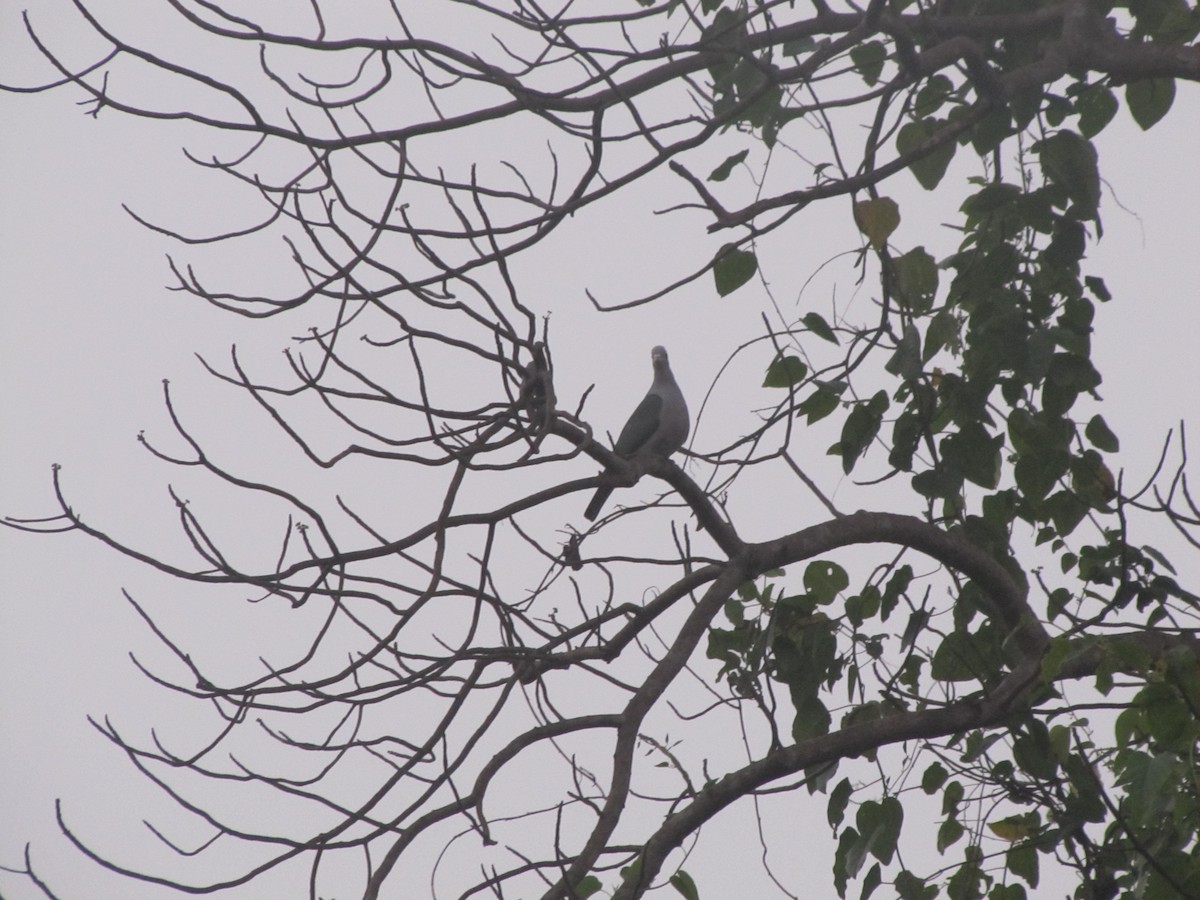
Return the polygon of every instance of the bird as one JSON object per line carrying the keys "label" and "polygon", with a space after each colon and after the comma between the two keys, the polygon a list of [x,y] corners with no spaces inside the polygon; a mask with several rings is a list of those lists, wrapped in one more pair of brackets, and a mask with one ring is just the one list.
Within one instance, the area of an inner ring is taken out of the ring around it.
{"label": "bird", "polygon": [[[690,420],[686,402],[670,368],[667,351],[663,346],[655,346],[651,352],[654,377],[650,389],[623,427],[614,448],[616,456],[643,464],[653,457],[666,458],[682,447],[689,434]],[[615,486],[601,485],[596,490],[584,514],[589,521],[594,521]]]}

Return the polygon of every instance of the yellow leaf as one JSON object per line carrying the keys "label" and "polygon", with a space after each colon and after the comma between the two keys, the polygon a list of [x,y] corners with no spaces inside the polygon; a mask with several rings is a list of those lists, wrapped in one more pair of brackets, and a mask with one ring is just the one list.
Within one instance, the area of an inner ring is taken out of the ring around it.
{"label": "yellow leaf", "polygon": [[881,250],[886,245],[888,237],[896,230],[900,221],[900,215],[897,203],[888,196],[874,199],[861,200],[855,203],[853,208],[856,225],[867,238],[874,249]]}
{"label": "yellow leaf", "polygon": [[988,823],[989,829],[1001,839],[1011,842],[1020,840],[1028,836],[1029,831],[1028,824],[1019,817],[1009,817],[1004,819]]}

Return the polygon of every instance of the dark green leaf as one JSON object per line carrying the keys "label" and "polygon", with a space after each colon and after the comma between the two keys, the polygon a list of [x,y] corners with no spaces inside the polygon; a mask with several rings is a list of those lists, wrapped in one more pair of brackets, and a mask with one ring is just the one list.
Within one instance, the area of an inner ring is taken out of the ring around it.
{"label": "dark green leaf", "polygon": [[896,877],[893,883],[899,900],[932,900],[937,896],[938,890],[937,885],[926,885],[925,881],[917,877],[907,870],[902,870]]}
{"label": "dark green leaf", "polygon": [[1089,422],[1085,429],[1085,435],[1092,444],[1099,449],[1106,452],[1117,452],[1119,448],[1119,440],[1109,428],[1101,415],[1096,414]]}
{"label": "dark green leaf", "polygon": [[973,633],[958,631],[949,633],[935,651],[931,668],[931,676],[938,680],[953,681],[982,680],[998,668],[1002,662],[993,632],[986,624],[982,627],[976,628]]}
{"label": "dark green leaf", "polygon": [[942,440],[940,446],[945,460],[954,464],[966,478],[976,484],[989,489],[995,488],[999,481],[1003,435],[992,435],[979,423],[968,423]]}
{"label": "dark green leaf", "polygon": [[1079,129],[1084,137],[1091,138],[1100,132],[1112,119],[1118,110],[1119,104],[1112,91],[1102,85],[1093,85],[1079,95],[1076,101],[1076,106],[1079,113]]}
{"label": "dark green leaf", "polygon": [[903,822],[903,806],[895,795],[884,798],[879,804],[878,827],[870,839],[869,852],[884,865],[890,864],[895,853]]}
{"label": "dark green leaf", "polygon": [[1087,513],[1089,508],[1072,491],[1062,490],[1048,497],[1043,508],[1046,516],[1051,520],[1059,537],[1065,537],[1071,533]]}
{"label": "dark green leaf", "polygon": [[792,728],[792,739],[798,742],[808,738],[828,734],[831,723],[831,717],[825,705],[816,697],[806,697],[796,704],[795,697],[793,701],[796,706],[796,712]]}
{"label": "dark green leaf", "polygon": [[1031,888],[1037,888],[1039,880],[1039,868],[1037,851],[1032,843],[1024,843],[1015,845],[1009,849],[1006,855],[1009,871],[1026,881]]}
{"label": "dark green leaf", "polygon": [[933,190],[940,182],[954,156],[956,145],[951,139],[941,139],[940,143],[935,143],[935,136],[943,123],[936,119],[928,118],[906,123],[897,134],[897,150],[904,157],[913,157],[908,166],[924,189]]}
{"label": "dark green leaf", "polygon": [[922,426],[918,417],[909,410],[905,410],[896,420],[893,427],[892,446],[888,459],[889,463],[897,469],[903,471],[910,471],[912,467],[912,460],[922,432]]}
{"label": "dark green leaf", "polygon": [[988,895],[988,900],[1027,900],[1027,896],[1024,888],[1021,884],[1012,883],[1014,884],[998,884],[994,885]]}
{"label": "dark green leaf", "polygon": [[1134,120],[1143,130],[1147,130],[1159,121],[1169,111],[1175,96],[1175,84],[1173,78],[1155,78],[1133,81],[1125,86],[1125,99]]}
{"label": "dark green leaf", "polygon": [[925,793],[931,795],[939,790],[946,781],[948,774],[944,766],[939,762],[935,761],[929,765],[923,774],[921,785]]}
{"label": "dark green leaf", "polygon": [[842,831],[835,853],[833,868],[835,889],[840,897],[844,898],[848,879],[855,876],[865,859],[866,853],[865,845],[857,831],[851,827],[847,827]]}
{"label": "dark green leaf", "polygon": [[1018,90],[1010,101],[1010,107],[1012,111],[1016,129],[1022,131],[1029,126],[1042,107],[1045,89],[1044,85],[1038,83]]}
{"label": "dark green leaf", "polygon": [[1084,255],[1086,247],[1086,233],[1082,222],[1062,217],[1055,225],[1051,240],[1043,253],[1043,263],[1052,269],[1076,271],[1079,262]]}
{"label": "dark green leaf", "polygon": [[813,51],[818,46],[815,38],[809,35],[806,35],[793,40],[785,42],[782,49],[784,55],[795,57]]}
{"label": "dark green leaf", "polygon": [[879,391],[868,402],[855,404],[848,415],[843,427],[839,447],[844,472],[849,473],[878,433],[883,415],[890,404],[885,392]]}
{"label": "dark green leaf", "polygon": [[1072,651],[1071,640],[1063,635],[1051,639],[1049,646],[1042,659],[1042,679],[1050,683],[1057,678],[1063,663]]}
{"label": "dark green leaf", "polygon": [[1111,294],[1108,290],[1104,282],[1100,277],[1088,276],[1083,279],[1086,286],[1099,301],[1104,302],[1111,300]]}
{"label": "dark green leaf", "polygon": [[869,41],[854,46],[850,51],[850,57],[859,73],[863,78],[867,85],[874,85],[879,79],[887,53],[885,46],[880,41]]}
{"label": "dark green leaf", "polygon": [[898,298],[903,307],[918,313],[928,312],[932,306],[938,287],[939,274],[936,262],[923,246],[919,246],[893,261],[897,277]]}
{"label": "dark green leaf", "polygon": [[1074,403],[1079,393],[1094,391],[1101,382],[1101,377],[1087,358],[1075,354],[1065,353],[1056,353],[1051,361],[1043,387],[1043,401],[1044,411],[1047,415],[1058,416],[1064,415]]}
{"label": "dark green leaf", "polygon": [[927,362],[943,349],[959,350],[961,346],[960,335],[960,324],[958,319],[950,309],[942,309],[933,316],[926,329],[925,344],[923,355],[923,360]]}
{"label": "dark green leaf", "polygon": [[909,322],[905,324],[902,336],[893,354],[885,364],[885,370],[906,380],[914,380],[921,374],[922,366],[920,335],[913,323]]}
{"label": "dark green leaf", "polygon": [[939,852],[943,852],[959,840],[964,835],[964,827],[955,819],[946,819],[940,827],[937,834],[936,845]]}
{"label": "dark green leaf", "polygon": [[877,861],[868,871],[864,878],[859,900],[867,900],[879,886],[881,883],[881,870],[880,865]]}
{"label": "dark green leaf", "polygon": [[841,394],[845,386],[841,385],[822,384],[807,398],[797,406],[797,414],[805,416],[809,424],[816,422],[830,414],[839,404]]}
{"label": "dark green leaf", "polygon": [[824,318],[819,313],[811,312],[805,315],[802,319],[804,326],[817,336],[836,345],[839,343],[835,334]]}
{"label": "dark green leaf", "polygon": [[741,151],[730,156],[710,174],[708,180],[714,182],[718,182],[726,180],[732,172],[735,167],[746,159],[748,155],[748,148]]}
{"label": "dark green leaf", "polygon": [[853,792],[853,788],[849,778],[843,778],[831,793],[827,806],[827,819],[831,827],[835,829],[840,825],[843,820],[849,800]]}
{"label": "dark green leaf", "polygon": [[912,567],[906,564],[899,567],[894,571],[885,588],[881,600],[881,619],[886,620],[898,604],[901,597],[907,590],[913,578],[913,572]]}
{"label": "dark green leaf", "polygon": [[806,568],[803,577],[804,586],[807,592],[815,598],[818,605],[825,605],[833,601],[837,595],[849,586],[849,576],[841,566],[827,561],[819,560],[811,562]]}
{"label": "dark green leaf", "polygon": [[598,878],[592,875],[587,875],[576,884],[573,891],[573,897],[586,898],[591,896],[602,889],[603,885]]}
{"label": "dark green leaf", "polygon": [[972,844],[967,846],[964,850],[964,862],[951,877],[947,884],[947,894],[950,900],[974,900],[982,896],[982,883],[983,875],[979,863],[982,854],[978,847]]}
{"label": "dark green leaf", "polygon": [[917,93],[913,102],[913,114],[919,117],[927,117],[936,112],[944,103],[953,89],[953,82],[945,75],[939,73],[930,77]]}
{"label": "dark green leaf", "polygon": [[1067,472],[1070,460],[1069,453],[1047,446],[1040,451],[1033,450],[1020,454],[1014,467],[1014,477],[1017,487],[1025,498],[1036,503],[1044,499]]}
{"label": "dark green leaf", "polygon": [[1017,735],[1013,742],[1013,760],[1021,770],[1036,778],[1049,780],[1054,778],[1058,770],[1057,760],[1053,753],[1049,738],[1048,729],[1039,721],[1033,720],[1027,733]]}
{"label": "dark green leaf", "polygon": [[781,356],[774,360],[768,368],[764,381],[763,386],[773,388],[789,388],[802,382],[807,374],[807,368],[801,360],[793,356]]}
{"label": "dark green leaf", "polygon": [[1003,140],[1016,132],[1010,111],[1007,106],[1001,104],[992,109],[976,124],[967,133],[973,148],[978,155],[984,156],[992,152]]}
{"label": "dark green leaf", "polygon": [[1080,216],[1086,219],[1093,219],[1097,216],[1100,197],[1100,183],[1097,153],[1091,143],[1076,133],[1068,130],[1061,130],[1036,145],[1044,174],[1053,183],[1064,189],[1077,208]]}
{"label": "dark green leaf", "polygon": [[757,259],[753,252],[734,248],[728,245],[719,251],[713,266],[714,279],[717,292],[721,296],[726,296],[749,281],[757,271]]}
{"label": "dark green leaf", "polygon": [[688,900],[699,900],[699,894],[698,889],[692,877],[685,871],[681,869],[669,878],[669,883],[676,889],[678,893]]}
{"label": "dark green leaf", "polygon": [[923,496],[933,499],[939,498],[945,500],[956,496],[961,490],[963,481],[962,475],[942,468],[920,472],[913,476],[911,483],[914,490]]}
{"label": "dark green leaf", "polygon": [[902,638],[902,649],[907,649],[913,647],[928,623],[930,616],[929,611],[922,609],[917,609],[911,613]]}

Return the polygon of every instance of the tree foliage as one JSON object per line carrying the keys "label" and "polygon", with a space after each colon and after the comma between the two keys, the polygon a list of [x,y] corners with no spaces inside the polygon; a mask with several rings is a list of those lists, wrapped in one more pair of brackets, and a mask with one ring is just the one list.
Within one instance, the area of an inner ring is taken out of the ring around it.
{"label": "tree foliage", "polygon": [[[1171,111],[1177,83],[1200,81],[1200,13],[1182,0],[846,4],[668,0],[602,4],[394,4],[387,18],[349,21],[317,2],[286,25],[225,5],[168,0],[196,43],[188,49],[139,45],[80,3],[78,12],[109,49],[85,64],[59,58],[53,25],[26,13],[27,35],[58,75],[40,87],[88,95],[91,115],[167,119],[226,136],[236,150],[195,160],[259,199],[263,216],[213,235],[186,234],[186,224],[145,223],[187,243],[283,240],[292,280],[270,293],[224,288],[172,256],[173,288],[242,317],[317,316],[322,323],[289,351],[290,378],[268,382],[235,353],[211,374],[240,388],[317,468],[411,484],[411,502],[367,513],[342,498],[248,477],[209,454],[165,389],[177,449],[147,439],[150,454],[276,504],[278,540],[226,546],[218,509],[176,498],[191,559],[147,555],[73,507],[56,471],[54,518],[8,520],[18,528],[81,531],[178,579],[251,594],[262,608],[292,610],[300,646],[262,657],[255,675],[212,661],[156,621],[153,602],[130,598],[178,664],[148,677],[214,711],[211,739],[199,753],[132,739],[106,718],[96,728],[207,829],[201,861],[243,843],[254,861],[214,878],[189,858],[165,873],[103,851],[62,816],[63,833],[104,867],[196,892],[238,887],[281,867],[303,870],[311,895],[404,896],[408,861],[468,845],[475,863],[451,879],[455,895],[633,898],[666,883],[685,898],[709,896],[685,854],[701,831],[742,803],[821,794],[832,834],[830,869],[839,896],[1013,900],[1033,894],[1046,870],[1072,870],[1076,898],[1200,896],[1196,594],[1151,536],[1172,525],[1195,551],[1200,512],[1187,486],[1183,431],[1167,440],[1158,469],[1127,478],[1118,464],[1120,440],[1103,417],[1091,339],[1097,304],[1118,301],[1084,259],[1102,232],[1101,134],[1124,114],[1146,131]],[[763,375],[753,431],[691,446],[686,471],[666,460],[640,474],[613,457],[576,395],[565,396],[544,311],[528,301],[532,257],[587,229],[616,197],[661,216],[660,241],[686,246],[688,269],[648,268],[625,300],[590,300],[616,316],[700,284],[731,302],[805,281],[793,247],[824,217],[852,220],[862,237],[851,258],[874,303],[868,316],[811,306],[763,317],[761,338],[728,354],[752,354]],[[897,243],[913,183],[958,208],[955,242]],[[587,532],[554,530],[601,479],[644,475],[639,487]],[[830,473],[805,459],[819,434],[843,473],[881,497],[876,509],[846,514],[827,498]],[[195,798],[203,782],[239,784],[250,802],[289,812],[241,818]],[[804,528],[764,508],[799,485],[826,518]],[[356,881],[332,866],[342,856],[364,862]],[[616,474],[576,476],[583,456]]]}

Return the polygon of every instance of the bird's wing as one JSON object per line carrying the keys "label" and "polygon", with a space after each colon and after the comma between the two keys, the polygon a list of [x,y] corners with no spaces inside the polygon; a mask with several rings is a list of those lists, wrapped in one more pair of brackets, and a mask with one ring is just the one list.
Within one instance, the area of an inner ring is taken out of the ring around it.
{"label": "bird's wing", "polygon": [[614,450],[617,455],[629,458],[650,441],[659,428],[663,400],[661,396],[652,393],[646,395],[625,424],[616,443]]}

